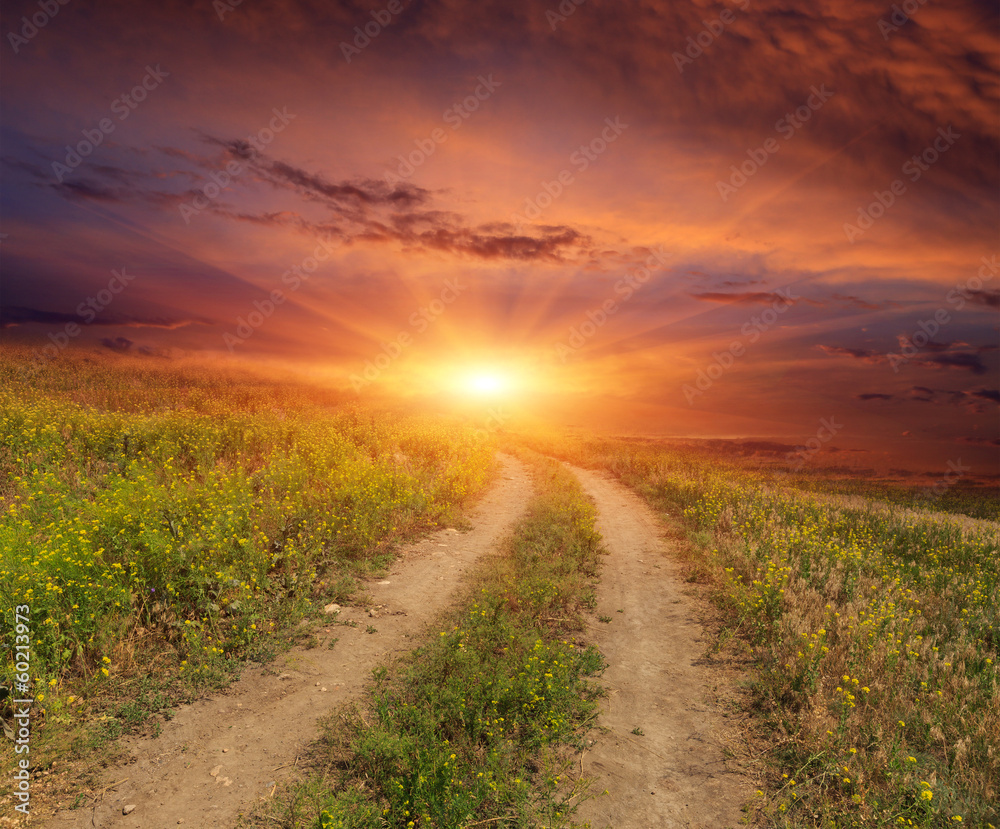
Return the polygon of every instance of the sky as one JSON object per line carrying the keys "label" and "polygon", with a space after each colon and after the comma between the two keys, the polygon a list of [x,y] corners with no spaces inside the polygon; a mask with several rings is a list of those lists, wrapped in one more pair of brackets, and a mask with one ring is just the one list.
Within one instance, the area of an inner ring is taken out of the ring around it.
{"label": "sky", "polygon": [[463,385],[567,424],[627,434],[777,438],[874,467],[906,463],[943,475],[957,464],[977,476],[1000,473],[1000,154],[1000,20],[995,2],[773,0],[612,2],[608,0],[316,2],[296,0],[10,1],[1,22],[0,343],[28,345],[43,370],[68,349],[96,349],[172,360],[201,359],[291,367],[360,395],[434,398]]}

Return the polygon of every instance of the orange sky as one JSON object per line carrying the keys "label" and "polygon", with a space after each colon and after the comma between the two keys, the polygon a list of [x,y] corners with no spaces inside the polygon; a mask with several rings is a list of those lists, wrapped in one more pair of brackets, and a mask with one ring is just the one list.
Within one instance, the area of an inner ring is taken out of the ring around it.
{"label": "orange sky", "polygon": [[998,21],[995,3],[916,3],[908,20],[880,2],[575,2],[213,3],[67,3],[52,18],[35,2],[11,2],[3,23],[2,338],[57,353],[62,346],[301,365],[362,394],[436,395],[466,371],[499,366],[520,384],[510,400],[560,420],[626,432],[809,439],[832,416],[843,427],[828,445],[860,449],[858,464],[916,461],[933,470],[961,457],[979,475],[998,470],[998,217]]}

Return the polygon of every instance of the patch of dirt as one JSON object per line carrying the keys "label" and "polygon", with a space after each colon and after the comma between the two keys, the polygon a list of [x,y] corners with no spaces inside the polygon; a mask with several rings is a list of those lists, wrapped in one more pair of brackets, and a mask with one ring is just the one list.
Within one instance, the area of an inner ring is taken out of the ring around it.
{"label": "patch of dirt", "polygon": [[357,626],[330,625],[326,632],[340,640],[332,647],[295,648],[269,667],[249,670],[223,694],[182,707],[164,727],[159,738],[134,738],[124,741],[126,762],[107,769],[82,808],[58,811],[43,825],[48,829],[164,829],[181,825],[201,828],[230,826],[258,799],[272,794],[277,782],[286,777],[318,734],[317,720],[359,695],[375,667],[417,646],[430,625],[454,598],[462,576],[479,557],[494,550],[524,511],[532,491],[531,476],[521,462],[502,455],[502,475],[469,517],[474,528],[464,533],[444,529],[403,550],[386,578],[368,585],[374,616],[360,607],[344,607],[332,620],[357,622]]}
{"label": "patch of dirt", "polygon": [[588,638],[598,647],[609,664],[601,680],[607,692],[598,721],[600,733],[581,761],[583,775],[593,780],[591,791],[609,793],[583,802],[577,816],[597,828],[638,829],[685,827],[689,829],[720,829],[737,826],[743,816],[741,808],[752,796],[751,779],[741,770],[727,746],[740,747],[743,741],[739,727],[727,717],[718,697],[732,697],[725,687],[731,680],[727,672],[714,671],[703,662],[707,641],[699,619],[699,604],[682,589],[681,566],[670,559],[672,541],[665,538],[666,529],[651,508],[633,492],[604,473],[570,467],[598,508],[598,528],[608,550],[597,592],[596,620],[591,623]]}

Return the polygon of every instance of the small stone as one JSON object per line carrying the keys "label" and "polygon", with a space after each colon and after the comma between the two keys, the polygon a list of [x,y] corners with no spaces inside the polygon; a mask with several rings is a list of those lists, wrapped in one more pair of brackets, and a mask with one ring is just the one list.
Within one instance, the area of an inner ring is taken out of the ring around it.
{"label": "small stone", "polygon": [[122,811],[123,815],[128,815],[132,813],[137,807],[133,804],[123,806]]}
{"label": "small stone", "polygon": [[178,825],[181,824],[185,823],[185,819],[184,818],[180,818],[177,822]]}
{"label": "small stone", "polygon": [[327,688],[322,686],[320,690],[323,692],[326,692],[327,690]]}
{"label": "small stone", "polygon": [[377,612],[373,609],[369,611],[369,617],[375,618],[379,617],[378,616]]}
{"label": "small stone", "polygon": [[223,748],[222,751],[222,753],[228,753],[229,749],[227,748]]}
{"label": "small stone", "polygon": [[341,610],[341,606],[336,603],[332,603],[324,606],[324,612],[328,614],[339,612]]}
{"label": "small stone", "polygon": [[210,771],[210,776],[214,777],[218,777],[218,776],[221,771],[222,765],[218,765]]}

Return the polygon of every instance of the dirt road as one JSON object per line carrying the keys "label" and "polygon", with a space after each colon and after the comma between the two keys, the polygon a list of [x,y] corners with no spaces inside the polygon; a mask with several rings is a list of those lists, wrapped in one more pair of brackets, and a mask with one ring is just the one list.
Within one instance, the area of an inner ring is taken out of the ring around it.
{"label": "dirt road", "polygon": [[465,534],[446,529],[405,550],[387,578],[369,586],[378,616],[373,618],[360,608],[345,608],[337,618],[358,623],[358,627],[333,626],[330,635],[341,637],[333,648],[294,649],[269,668],[249,671],[224,694],[183,707],[163,728],[159,738],[127,741],[128,763],[108,769],[100,786],[108,788],[89,799],[83,808],[59,811],[45,823],[46,829],[164,829],[179,825],[209,829],[229,826],[288,772],[311,740],[318,736],[317,719],[358,695],[376,666],[416,646],[426,628],[449,603],[459,587],[461,576],[480,556],[494,549],[526,507],[532,491],[530,475],[520,462],[504,456],[502,476],[470,516],[474,528]]}
{"label": "dirt road", "polygon": [[724,757],[723,746],[739,736],[710,700],[717,678],[699,664],[705,645],[692,601],[681,592],[678,568],[668,557],[669,548],[658,518],[638,496],[605,474],[571,467],[587,493],[595,500],[599,513],[598,527],[609,551],[598,588],[597,614],[612,621],[594,623],[589,635],[609,664],[602,680],[608,693],[598,724],[606,730],[583,757],[583,774],[594,779],[593,791],[609,790],[609,794],[583,803],[578,816],[598,829],[609,826],[618,829],[722,829],[739,825],[740,807],[752,794],[748,780]]}

